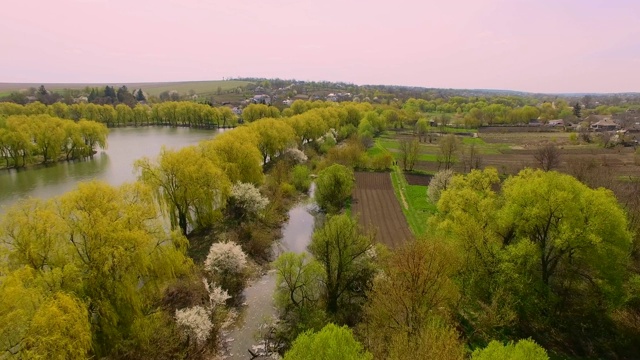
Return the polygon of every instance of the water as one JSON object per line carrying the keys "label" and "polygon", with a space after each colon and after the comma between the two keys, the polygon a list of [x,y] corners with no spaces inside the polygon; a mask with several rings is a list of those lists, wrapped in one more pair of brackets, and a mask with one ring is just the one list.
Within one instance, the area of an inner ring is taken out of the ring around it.
{"label": "water", "polygon": [[[261,340],[256,338],[264,324],[271,323],[277,315],[273,298],[276,282],[276,275],[275,270],[271,270],[264,275],[244,290],[245,302],[241,310],[241,315],[234,327],[226,336],[228,347],[228,355],[230,359],[253,359],[248,350],[254,348]],[[276,255],[289,251],[299,253],[306,252],[311,241],[314,228],[314,212],[316,205],[310,202],[298,204],[289,211],[289,220],[283,225],[282,236],[276,250]],[[315,183],[310,190],[309,198],[313,198]]]}
{"label": "water", "polygon": [[145,156],[153,158],[159,154],[162,146],[176,149],[189,145],[195,144],[202,140],[211,138],[221,130],[205,130],[185,128],[153,127],[141,127],[137,128],[120,128],[112,129],[108,137],[108,149],[98,151],[93,158],[80,161],[64,162],[18,170],[13,169],[5,170],[0,170],[0,214],[4,212],[7,207],[19,200],[26,197],[49,198],[62,194],[73,189],[79,182],[97,179],[115,186],[137,179],[132,169],[134,161]]}

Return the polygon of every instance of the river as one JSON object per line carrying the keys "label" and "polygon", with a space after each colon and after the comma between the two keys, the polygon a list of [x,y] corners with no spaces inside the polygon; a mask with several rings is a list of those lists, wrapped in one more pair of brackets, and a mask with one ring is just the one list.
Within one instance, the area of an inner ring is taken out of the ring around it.
{"label": "river", "polygon": [[[239,360],[244,359],[252,359],[248,349],[252,349],[258,354],[262,349],[256,335],[260,334],[264,324],[272,323],[277,314],[273,298],[276,282],[275,270],[271,270],[249,285],[244,291],[245,302],[240,310],[239,317],[232,329],[224,336],[227,344],[227,358]],[[282,228],[282,237],[275,247],[275,256],[287,251],[302,253],[307,251],[307,247],[311,241],[315,223],[314,213],[316,213],[317,207],[312,201],[316,184],[312,184],[307,201],[299,203],[288,212],[288,220]]]}
{"label": "river", "polygon": [[176,149],[189,145],[197,144],[201,140],[209,139],[222,130],[206,130],[185,128],[155,127],[112,128],[107,138],[108,146],[107,150],[98,150],[94,157],[85,160],[55,163],[47,166],[37,166],[18,170],[14,169],[0,170],[0,214],[4,213],[7,207],[19,200],[26,197],[49,198],[62,194],[73,189],[79,182],[97,179],[115,186],[137,179],[132,169],[134,161],[145,156],[153,158],[159,154],[162,146]]}

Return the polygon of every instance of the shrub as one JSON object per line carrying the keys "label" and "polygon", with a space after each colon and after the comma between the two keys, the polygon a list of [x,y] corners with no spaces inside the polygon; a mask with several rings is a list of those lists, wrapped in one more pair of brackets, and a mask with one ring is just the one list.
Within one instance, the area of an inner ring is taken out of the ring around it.
{"label": "shrub", "polygon": [[378,154],[371,157],[371,167],[375,170],[386,170],[390,169],[393,163],[393,157],[391,154],[385,153],[381,153],[383,154]]}
{"label": "shrub", "polygon": [[294,185],[287,183],[282,183],[280,186],[280,191],[283,197],[291,197],[295,196],[296,192],[296,189]]}
{"label": "shrub", "polygon": [[308,192],[311,182],[310,175],[310,171],[308,167],[303,165],[297,165],[292,169],[291,176],[291,180],[294,187],[299,191],[304,193]]}
{"label": "shrub", "polygon": [[471,360],[477,360],[510,359],[517,360],[549,360],[546,350],[532,340],[528,339],[518,341],[515,345],[512,341],[505,345],[497,341],[491,341],[487,347],[483,349],[477,349],[472,353]]}
{"label": "shrub", "polygon": [[229,200],[229,211],[233,211],[238,218],[252,217],[263,211],[269,203],[267,197],[263,196],[257,188],[253,184],[247,183],[242,183],[238,182],[232,187],[231,196]]}

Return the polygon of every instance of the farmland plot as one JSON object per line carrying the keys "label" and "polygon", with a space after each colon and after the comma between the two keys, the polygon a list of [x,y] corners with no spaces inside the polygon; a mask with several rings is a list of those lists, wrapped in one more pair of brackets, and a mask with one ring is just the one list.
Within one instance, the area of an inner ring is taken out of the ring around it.
{"label": "farmland plot", "polygon": [[407,222],[394,192],[389,173],[355,172],[356,184],[353,196],[352,210],[358,216],[359,222],[364,229],[375,231],[376,237],[376,241],[380,242],[391,248],[397,247],[413,237],[409,229]]}

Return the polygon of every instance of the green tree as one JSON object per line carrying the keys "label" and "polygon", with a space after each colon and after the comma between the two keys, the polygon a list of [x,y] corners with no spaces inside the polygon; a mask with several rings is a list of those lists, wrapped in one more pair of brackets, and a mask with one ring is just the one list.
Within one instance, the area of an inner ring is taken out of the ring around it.
{"label": "green tree", "polygon": [[357,221],[345,214],[330,217],[323,226],[313,233],[313,237],[309,250],[322,265],[325,273],[324,286],[324,293],[326,312],[342,322],[349,322],[357,317],[361,306],[371,285],[371,281],[375,272],[374,260],[375,254],[372,235],[363,233],[358,227]]}
{"label": "green tree", "polygon": [[491,341],[487,347],[483,349],[477,349],[472,353],[471,360],[524,360],[549,360],[546,350],[531,340],[525,339],[524,340],[520,340],[516,343],[511,342],[505,345],[497,341]]}
{"label": "green tree", "polygon": [[91,349],[91,330],[87,306],[73,296],[58,292],[38,309],[31,320],[24,344],[24,353],[25,358],[76,359],[86,359]]}
{"label": "green tree", "polygon": [[316,186],[315,199],[319,206],[324,210],[330,213],[335,213],[340,211],[344,206],[347,200],[350,199],[354,184],[354,175],[351,169],[339,164],[333,164],[320,172],[316,180]]}
{"label": "green tree", "polygon": [[581,106],[579,102],[576,102],[573,108],[573,115],[577,117],[576,118],[580,119],[581,117]]}
{"label": "green tree", "polygon": [[[49,201],[19,203],[7,213],[0,229],[0,266],[9,276],[0,281],[1,300],[9,302],[0,306],[0,325],[9,320],[12,335],[6,340],[12,343],[2,349],[12,349],[16,347],[15,339],[21,339],[20,348],[36,352],[47,351],[41,346],[58,337],[64,337],[74,345],[62,341],[50,350],[86,352],[86,335],[81,330],[87,325],[78,319],[91,320],[92,354],[97,357],[115,355],[131,345],[133,324],[159,310],[158,305],[168,285],[191,271],[191,262],[185,257],[186,239],[177,234],[168,235],[159,220],[150,190],[139,183],[116,188],[97,182],[83,183],[75,190]],[[73,301],[60,295],[56,297],[58,291],[80,300]],[[44,328],[30,328],[30,324],[46,324],[50,324]]]}
{"label": "green tree", "polygon": [[262,184],[264,177],[262,169],[262,155],[257,146],[258,140],[257,134],[246,127],[241,127],[218,135],[213,139],[200,144],[201,150],[206,158],[213,163],[217,164],[223,170],[232,183],[240,182],[258,185]]}
{"label": "green tree", "polygon": [[275,302],[279,312],[279,317],[283,323],[279,328],[280,336],[290,343],[301,333],[307,330],[319,330],[325,323],[326,315],[324,311],[322,302],[324,269],[321,264],[306,253],[298,254],[288,252],[279,256],[274,265],[277,274],[276,287],[274,294]]}
{"label": "green tree", "polygon": [[309,331],[302,334],[295,340],[290,350],[285,354],[284,359],[289,360],[335,359],[336,360],[372,360],[373,356],[364,350],[361,344],[356,341],[350,329],[346,327],[339,327],[333,324],[329,324],[320,331],[316,333]]}
{"label": "green tree", "polygon": [[[620,304],[631,241],[625,215],[611,192],[604,189],[591,189],[570,176],[554,172],[527,169],[503,182],[500,193],[493,188],[500,182],[494,168],[481,171],[474,170],[466,176],[456,176],[448,189],[444,191],[438,204],[439,215],[435,220],[437,228],[454,241],[464,259],[459,277],[467,306],[473,307],[480,303],[485,304],[485,313],[467,313],[471,322],[482,321],[476,316],[488,314],[487,308],[496,307],[495,319],[503,318],[509,327],[509,317],[523,328],[554,325],[570,327],[571,321],[588,321],[584,314],[603,314]],[[523,303],[517,299],[529,299]]]}
{"label": "green tree", "polygon": [[263,164],[265,164],[284,152],[295,140],[295,133],[291,126],[284,121],[270,118],[264,118],[249,125],[251,129],[255,131],[258,139],[257,145],[263,157]]}
{"label": "green tree", "polygon": [[163,210],[167,212],[171,222],[172,228],[179,228],[184,235],[189,234],[189,229],[206,228],[212,224],[221,209],[225,208],[227,198],[230,192],[231,185],[225,173],[205,157],[193,147],[187,147],[176,151],[163,148],[155,163],[146,158],[136,161],[135,166],[139,174],[140,180],[151,187],[155,192],[157,201]]}

